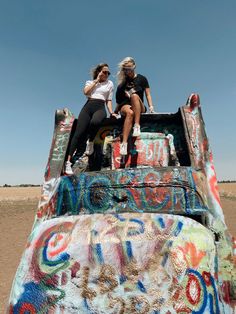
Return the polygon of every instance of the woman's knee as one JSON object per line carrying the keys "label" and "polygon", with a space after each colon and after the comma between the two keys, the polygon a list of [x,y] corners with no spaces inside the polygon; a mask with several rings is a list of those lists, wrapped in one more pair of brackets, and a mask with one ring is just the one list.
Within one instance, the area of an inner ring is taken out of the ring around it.
{"label": "woman's knee", "polygon": [[90,124],[90,128],[91,126],[94,127],[99,127],[102,123],[105,118],[105,116],[101,116],[103,117],[95,117],[91,119]]}
{"label": "woman's knee", "polygon": [[131,101],[140,101],[140,98],[138,94],[135,93],[130,96]]}
{"label": "woman's knee", "polygon": [[135,117],[134,116],[134,113],[132,109],[130,109],[126,111],[126,117],[131,118]]}
{"label": "woman's knee", "polygon": [[97,119],[94,119],[90,121],[90,127],[98,127],[101,123],[101,121]]}

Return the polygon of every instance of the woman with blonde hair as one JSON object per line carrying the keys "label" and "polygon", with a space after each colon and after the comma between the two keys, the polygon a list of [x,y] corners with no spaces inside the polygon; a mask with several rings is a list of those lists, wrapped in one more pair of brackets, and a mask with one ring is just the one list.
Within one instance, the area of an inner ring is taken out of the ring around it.
{"label": "woman with blonde hair", "polygon": [[65,166],[65,174],[69,175],[73,175],[71,159],[77,148],[78,151],[80,145],[88,138],[85,154],[90,155],[94,152],[93,141],[100,126],[103,121],[106,117],[105,103],[109,112],[111,116],[114,114],[112,110],[112,98],[113,94],[114,86],[112,81],[108,80],[110,73],[108,64],[104,63],[99,64],[93,69],[92,74],[93,80],[86,81],[84,89],[84,93],[87,97],[87,101],[81,111],[79,115],[77,123],[75,132],[72,139],[67,160]]}
{"label": "woman with blonde hair", "polygon": [[150,113],[154,112],[151,94],[150,93],[150,89],[148,81],[146,77],[140,74],[136,74],[135,70],[136,66],[135,61],[132,57],[127,57],[118,64],[119,71],[117,75],[118,79],[118,85],[116,93],[116,100],[117,106],[115,112],[119,112],[126,117],[125,118],[123,129],[123,139],[120,148],[120,155],[127,155],[127,145],[128,137],[133,125],[133,132],[132,136],[135,137],[140,136],[140,114],[146,112],[146,108],[144,105],[144,92],[148,104]]}

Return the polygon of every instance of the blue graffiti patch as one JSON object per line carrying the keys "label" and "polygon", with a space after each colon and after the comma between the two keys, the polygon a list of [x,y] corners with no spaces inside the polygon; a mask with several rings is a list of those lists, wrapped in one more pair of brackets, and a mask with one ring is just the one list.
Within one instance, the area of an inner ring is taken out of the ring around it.
{"label": "blue graffiti patch", "polygon": [[46,302],[47,298],[47,296],[41,285],[33,282],[29,282],[23,286],[24,290],[24,291],[21,295],[17,303],[13,308],[13,313],[15,314],[19,314],[20,312],[25,313],[29,313],[33,312],[37,313],[42,309],[42,305]]}

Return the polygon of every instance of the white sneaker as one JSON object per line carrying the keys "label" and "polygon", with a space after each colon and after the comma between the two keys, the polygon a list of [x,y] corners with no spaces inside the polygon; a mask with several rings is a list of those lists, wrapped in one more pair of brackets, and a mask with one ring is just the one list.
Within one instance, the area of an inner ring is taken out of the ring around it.
{"label": "white sneaker", "polygon": [[120,146],[120,154],[123,155],[127,155],[127,143],[121,143]]}
{"label": "white sneaker", "polygon": [[73,175],[73,171],[71,167],[72,163],[69,161],[68,160],[65,164],[65,174],[69,175]]}
{"label": "white sneaker", "polygon": [[136,124],[134,124],[133,131],[132,137],[133,135],[133,137],[137,137],[140,136],[140,125]]}
{"label": "white sneaker", "polygon": [[94,150],[94,143],[88,140],[87,143],[86,147],[85,154],[90,156],[91,155],[93,154]]}

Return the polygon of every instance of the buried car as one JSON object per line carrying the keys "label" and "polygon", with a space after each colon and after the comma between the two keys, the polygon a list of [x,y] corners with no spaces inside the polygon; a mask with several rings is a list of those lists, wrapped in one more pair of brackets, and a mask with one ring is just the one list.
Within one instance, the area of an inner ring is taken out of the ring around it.
{"label": "buried car", "polygon": [[129,139],[127,156],[121,157],[119,153],[122,119],[106,119],[96,136],[93,155],[89,156],[81,155],[74,163],[72,176],[64,176],[64,163],[77,120],[67,108],[56,112],[54,133],[41,196],[35,221],[13,283],[8,308],[8,313],[148,313],[152,314],[179,313],[234,313],[236,296],[235,245],[227,230],[220,202],[212,155],[205,129],[198,94],[191,94],[186,104],[175,113],[141,114],[141,137]]}

